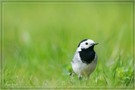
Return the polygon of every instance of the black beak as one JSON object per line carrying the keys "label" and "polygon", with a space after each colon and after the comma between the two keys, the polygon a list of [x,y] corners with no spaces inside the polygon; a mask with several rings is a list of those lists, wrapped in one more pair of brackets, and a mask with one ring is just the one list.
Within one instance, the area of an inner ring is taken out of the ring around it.
{"label": "black beak", "polygon": [[94,43],[94,45],[98,45],[100,43]]}

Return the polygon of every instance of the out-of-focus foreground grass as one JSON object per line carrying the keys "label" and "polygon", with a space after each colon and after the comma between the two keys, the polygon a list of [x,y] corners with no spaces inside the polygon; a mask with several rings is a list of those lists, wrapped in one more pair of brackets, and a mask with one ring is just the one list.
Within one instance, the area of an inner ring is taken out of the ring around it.
{"label": "out-of-focus foreground grass", "polygon": [[[121,87],[128,88],[132,88],[134,83],[133,82],[133,47],[133,16],[132,3],[125,2],[99,2],[86,2],[88,3],[82,2],[25,2],[7,2],[3,4],[2,11],[2,21],[3,29],[2,27],[3,53],[4,56],[2,61],[3,63],[3,78],[2,76],[3,87],[8,88],[23,88],[30,87],[34,88],[38,87],[45,88],[60,88],[58,87],[65,88],[96,88],[114,88]],[[71,67],[70,63],[78,44],[81,40],[87,38],[89,38],[100,44],[94,48],[98,55],[98,62],[96,70],[92,73],[90,79],[86,82],[85,80],[79,81],[75,75],[72,79],[69,76],[69,74]]]}

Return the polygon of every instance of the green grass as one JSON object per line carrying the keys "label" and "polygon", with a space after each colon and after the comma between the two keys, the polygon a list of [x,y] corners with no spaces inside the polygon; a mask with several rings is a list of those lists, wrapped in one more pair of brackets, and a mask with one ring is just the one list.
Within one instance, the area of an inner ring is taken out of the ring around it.
{"label": "green grass", "polygon": [[[7,88],[96,88],[133,88],[134,83],[133,62],[133,20],[132,3],[118,3],[120,2],[112,3],[104,3],[106,2],[98,3],[91,3],[93,2],[86,3],[82,2],[78,3],[74,2],[60,3],[47,2],[43,3],[38,2],[24,3],[7,2],[3,4],[3,16],[2,20],[3,30],[3,56],[4,54],[3,63],[3,75],[2,79],[3,83],[2,87]],[[98,63],[95,71],[91,75],[90,79],[87,81],[84,80],[80,81],[78,80],[76,74],[74,77],[70,78],[69,74],[71,69],[70,63],[72,59],[78,44],[81,40],[87,38],[89,38],[100,44],[95,47],[95,50],[98,56]]]}

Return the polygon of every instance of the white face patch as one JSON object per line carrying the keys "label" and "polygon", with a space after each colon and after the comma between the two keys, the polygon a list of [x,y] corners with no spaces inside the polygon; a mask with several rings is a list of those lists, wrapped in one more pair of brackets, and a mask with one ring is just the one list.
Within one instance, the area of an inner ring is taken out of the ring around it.
{"label": "white face patch", "polygon": [[80,44],[79,48],[82,49],[86,49],[90,47],[94,44],[96,43],[92,40],[89,39],[85,41]]}

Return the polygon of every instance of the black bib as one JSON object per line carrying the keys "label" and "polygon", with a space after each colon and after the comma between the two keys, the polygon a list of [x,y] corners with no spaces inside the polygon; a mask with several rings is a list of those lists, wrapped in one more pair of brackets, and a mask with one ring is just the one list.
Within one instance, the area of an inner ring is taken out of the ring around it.
{"label": "black bib", "polygon": [[83,63],[89,64],[94,60],[95,56],[95,52],[93,48],[95,47],[93,46],[92,46],[87,49],[81,49],[83,50],[79,52],[80,57]]}

